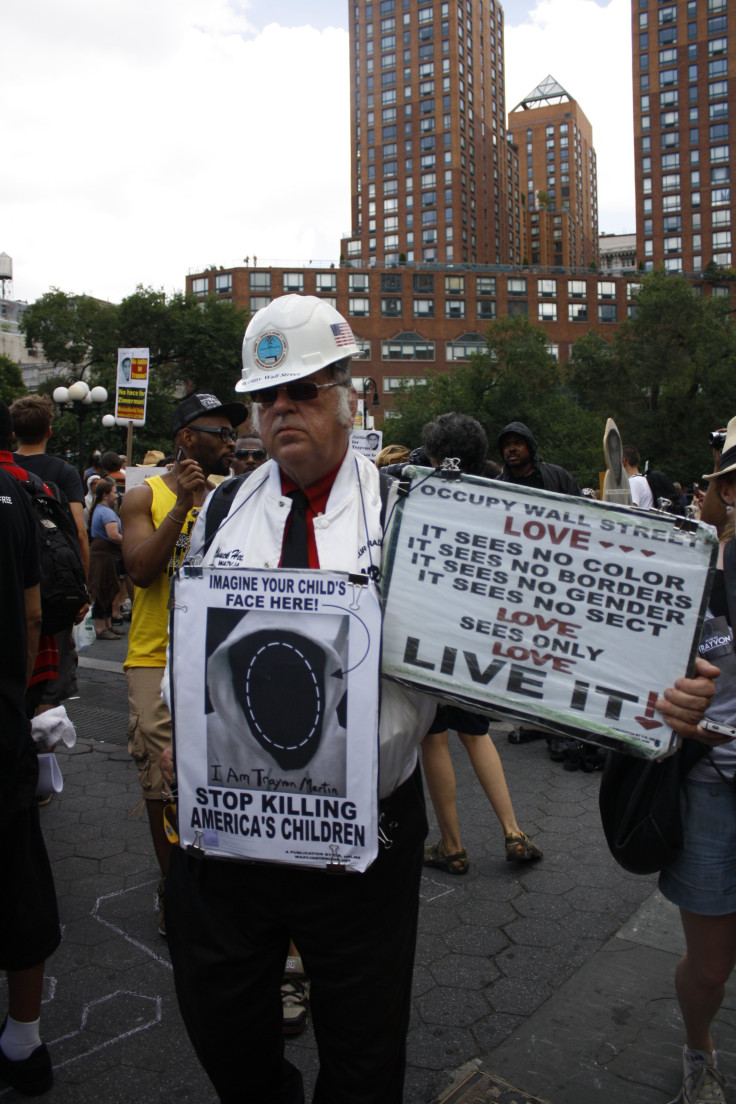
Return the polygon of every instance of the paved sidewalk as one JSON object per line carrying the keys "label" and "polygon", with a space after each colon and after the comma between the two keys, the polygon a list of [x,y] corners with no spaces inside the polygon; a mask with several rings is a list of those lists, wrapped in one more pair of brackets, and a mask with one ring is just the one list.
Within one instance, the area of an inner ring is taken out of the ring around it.
{"label": "paved sidewalk", "polygon": [[[548,759],[544,741],[510,746],[505,725],[493,725],[520,824],[545,850],[543,862],[525,867],[505,862],[502,834],[458,741],[453,744],[461,825],[472,866],[465,878],[427,869],[423,880],[405,1103],[588,1104],[666,1104],[679,1089],[681,1027],[671,980],[681,941],[676,911],[654,894],[656,879],[631,877],[616,867],[605,846],[597,815],[598,774],[568,773]],[[158,878],[146,821],[135,811],[140,796],[135,769],[126,752],[127,692],[120,665],[125,652],[125,642],[98,642],[81,658],[79,699],[67,705],[79,735],[75,749],[58,753],[66,788],[40,813],[56,876],[64,934],[62,946],[49,962],[42,1026],[56,1069],[56,1085],[47,1099],[66,1104],[215,1104],[216,1098],[191,1049],[179,1017],[165,940],[156,933],[155,891]],[[732,988],[715,1030],[725,1072],[736,1081],[736,992]],[[311,1091],[317,1063],[312,1029],[286,1046]],[[11,1090],[0,1087],[0,1099],[14,1100]]]}

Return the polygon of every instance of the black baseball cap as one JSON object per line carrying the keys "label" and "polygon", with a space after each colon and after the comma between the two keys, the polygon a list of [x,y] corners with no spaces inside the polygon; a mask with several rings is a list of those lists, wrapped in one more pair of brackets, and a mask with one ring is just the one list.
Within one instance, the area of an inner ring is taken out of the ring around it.
{"label": "black baseball cap", "polygon": [[248,417],[248,409],[246,405],[239,403],[222,404],[218,398],[210,393],[193,393],[181,402],[172,415],[171,424],[172,437],[198,417],[208,414],[220,413],[230,421],[231,425],[235,427],[246,421]]}

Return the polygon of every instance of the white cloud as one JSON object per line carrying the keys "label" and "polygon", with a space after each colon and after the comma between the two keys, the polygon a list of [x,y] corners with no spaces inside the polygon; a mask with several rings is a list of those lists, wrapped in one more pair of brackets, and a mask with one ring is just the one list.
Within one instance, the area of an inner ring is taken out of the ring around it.
{"label": "white cloud", "polygon": [[[256,32],[241,0],[31,0],[4,11],[2,101],[14,107],[4,115],[4,163],[0,186],[3,219],[0,248],[14,257],[14,295],[31,300],[53,286],[117,300],[133,291],[137,282],[171,290],[183,287],[186,273],[213,264],[240,263],[246,255],[272,261],[337,260],[340,236],[350,228],[348,37],[344,30],[269,25]],[[577,99],[593,126],[598,159],[600,227],[610,232],[634,228],[629,0],[613,0],[603,9],[591,0],[540,0],[523,25],[506,27],[507,105],[513,106],[550,72]]]}
{"label": "white cloud", "polygon": [[631,12],[629,0],[612,0],[603,8],[591,0],[539,0],[523,24],[505,26],[505,48],[507,107],[512,109],[550,73],[579,104],[593,127],[593,139],[597,157],[600,231],[610,233],[633,232],[635,227],[632,82],[631,69]]}
{"label": "white cloud", "polygon": [[11,168],[0,177],[0,198],[6,216],[0,248],[14,258],[14,294],[31,300],[53,285],[118,300],[141,282],[169,290],[183,287],[185,272],[208,264],[240,262],[246,254],[264,259],[337,259],[340,234],[349,228],[349,162],[348,41],[345,31],[269,26],[255,34],[227,0],[107,0],[76,0],[61,7],[34,0],[15,8],[5,34],[4,96],[18,106],[6,119],[4,144]]}

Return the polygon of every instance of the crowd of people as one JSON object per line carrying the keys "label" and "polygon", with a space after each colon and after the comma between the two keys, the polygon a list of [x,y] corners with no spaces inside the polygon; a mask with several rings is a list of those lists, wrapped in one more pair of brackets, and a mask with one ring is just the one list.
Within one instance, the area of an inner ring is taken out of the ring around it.
{"label": "crowd of people", "polygon": [[[171,581],[194,548],[202,565],[223,565],[221,546],[206,535],[215,486],[230,479],[228,534],[243,566],[369,572],[382,540],[382,474],[397,475],[407,462],[436,468],[450,461],[459,471],[571,496],[582,493],[570,472],[540,459],[534,434],[522,421],[512,421],[498,434],[498,464],[491,459],[484,428],[470,415],[449,412],[425,425],[421,442],[386,446],[373,463],[349,447],[358,400],[350,378],[350,359],[359,352],[348,323],[328,303],[310,296],[288,295],[255,313],[245,334],[242,377],[234,389],[249,396],[251,407],[201,392],[188,395],[173,411],[170,443],[146,458],[150,474],[126,492],[124,466],[117,453],[94,454],[82,481],[71,465],[45,454],[53,417],[49,399],[32,395],[0,409],[0,509],[4,509],[1,607],[9,639],[2,692],[1,763],[0,966],[8,972],[9,1013],[0,1033],[0,1078],[27,1095],[41,1094],[52,1084],[51,1059],[40,1037],[40,999],[44,962],[60,941],[54,890],[34,794],[37,769],[28,727],[35,712],[74,693],[76,664],[71,630],[40,640],[39,568],[32,517],[19,484],[32,471],[68,503],[88,579],[96,637],[103,642],[123,636],[126,604],[132,598],[125,667],[130,707],[129,750],[136,764],[160,878],[158,926],[168,942],[182,1017],[196,1052],[222,1101],[242,1100],[244,1069],[251,1100],[287,1104],[304,1101],[301,1074],[284,1056],[283,1035],[303,1030],[310,1009],[321,1061],[314,1097],[317,1104],[401,1104],[422,865],[463,876],[471,862],[460,835],[450,733],[457,733],[503,833],[503,851],[508,862],[536,863],[543,850],[519,825],[486,717],[381,680],[378,856],[365,873],[340,877],[286,864],[195,858],[170,841],[171,801],[177,783],[171,714],[160,689],[167,662]],[[685,1104],[726,1101],[710,1028],[736,957],[736,807],[733,790],[736,745],[707,734],[698,726],[706,710],[733,724],[736,686],[729,663],[705,650],[693,677],[678,679],[657,705],[678,735],[701,742],[704,754],[684,782],[685,849],[660,878],[661,891],[680,907],[688,948],[675,977],[686,1033],[681,1096]],[[736,417],[703,501],[703,516],[718,526],[723,552],[710,613],[727,635],[736,594],[733,535],[727,511],[736,501]],[[623,449],[635,509],[651,509],[637,451]],[[439,828],[439,840],[428,845],[420,759]],[[375,739],[368,729],[348,737]]]}

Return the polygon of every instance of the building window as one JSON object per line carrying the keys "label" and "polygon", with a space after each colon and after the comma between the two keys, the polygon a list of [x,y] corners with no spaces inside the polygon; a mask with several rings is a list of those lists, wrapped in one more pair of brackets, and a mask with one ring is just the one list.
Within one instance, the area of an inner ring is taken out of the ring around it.
{"label": "building window", "polygon": [[400,273],[381,273],[381,292],[400,292],[402,288],[402,277]]}
{"label": "building window", "polygon": [[355,317],[367,317],[370,312],[370,301],[368,297],[349,297],[349,315]]}
{"label": "building window", "polygon": [[467,333],[454,340],[446,343],[446,357],[449,362],[466,361],[470,359],[474,354],[487,352],[488,347],[486,342],[478,333]]}
{"label": "building window", "polygon": [[414,317],[434,317],[434,299],[422,298],[414,298]]}
{"label": "building window", "polygon": [[662,176],[662,191],[675,190],[680,190],[680,173],[675,173]]}
{"label": "building window", "polygon": [[527,295],[527,282],[526,278],[516,278],[510,277],[507,282],[507,294],[510,296],[523,295]]}
{"label": "building window", "polygon": [[209,293],[209,277],[200,277],[192,280],[192,293],[196,296],[207,296]]}
{"label": "building window", "polygon": [[465,291],[465,277],[461,275],[453,275],[451,276],[445,275],[445,293],[448,295],[464,295]]}
{"label": "building window", "polygon": [[416,273],[413,277],[413,291],[423,293],[433,293],[434,287],[434,275],[427,273]]}
{"label": "building window", "polygon": [[336,292],[337,288],[337,275],[334,273],[316,273],[316,289],[318,293]]}
{"label": "building window", "polygon": [[507,313],[509,317],[520,316],[527,316],[528,312],[528,304],[527,300],[520,300],[510,300],[507,305]]}
{"label": "building window", "polygon": [[479,295],[490,295],[495,296],[496,292],[496,277],[479,277],[476,278],[476,293]]}
{"label": "building window", "polygon": [[580,302],[582,303],[568,303],[568,321],[573,322],[582,322],[588,320],[588,304]]}
{"label": "building window", "polygon": [[612,281],[598,281],[598,299],[616,299],[616,284]]}
{"label": "building window", "polygon": [[271,300],[270,296],[256,296],[250,295],[250,308],[251,312],[254,312],[264,308],[270,304]]}
{"label": "building window", "polygon": [[711,79],[722,78],[726,76],[728,71],[727,58],[720,58],[715,60],[709,61],[708,66],[708,78]]}
{"label": "building window", "polygon": [[598,323],[613,323],[617,322],[617,305],[613,303],[598,304]]}
{"label": "building window", "polygon": [[394,297],[382,297],[381,302],[381,313],[383,317],[401,317],[402,303],[400,298]]}
{"label": "building window", "polygon": [[445,302],[445,316],[448,318],[465,318],[465,299],[460,299],[448,298]]}
{"label": "building window", "polygon": [[215,290],[217,294],[224,294],[231,293],[232,289],[232,273],[227,273],[225,274],[218,274],[215,278]]}
{"label": "building window", "polygon": [[303,293],[304,289],[304,274],[299,272],[285,272],[283,275],[283,292]]}
{"label": "building window", "polygon": [[382,360],[434,360],[435,352],[434,342],[422,340],[418,334],[410,332],[399,333],[395,339],[386,340],[382,342]]}
{"label": "building window", "polygon": [[557,306],[556,302],[538,302],[538,320],[541,322],[557,322]]}
{"label": "building window", "polygon": [[730,179],[729,166],[719,167],[711,168],[710,172],[711,184],[713,185],[727,183]]}
{"label": "building window", "polygon": [[494,320],[497,316],[497,305],[495,300],[485,299],[478,299],[476,305],[476,315],[478,319],[489,320]]}
{"label": "building window", "polygon": [[259,272],[250,272],[249,281],[249,286],[251,291],[271,291],[271,272]]}
{"label": "building window", "polygon": [[362,292],[367,293],[369,290],[369,275],[366,273],[350,273],[348,279],[348,287],[350,292]]}
{"label": "building window", "polygon": [[557,282],[553,279],[539,279],[537,283],[537,291],[539,297],[556,297],[557,293]]}

